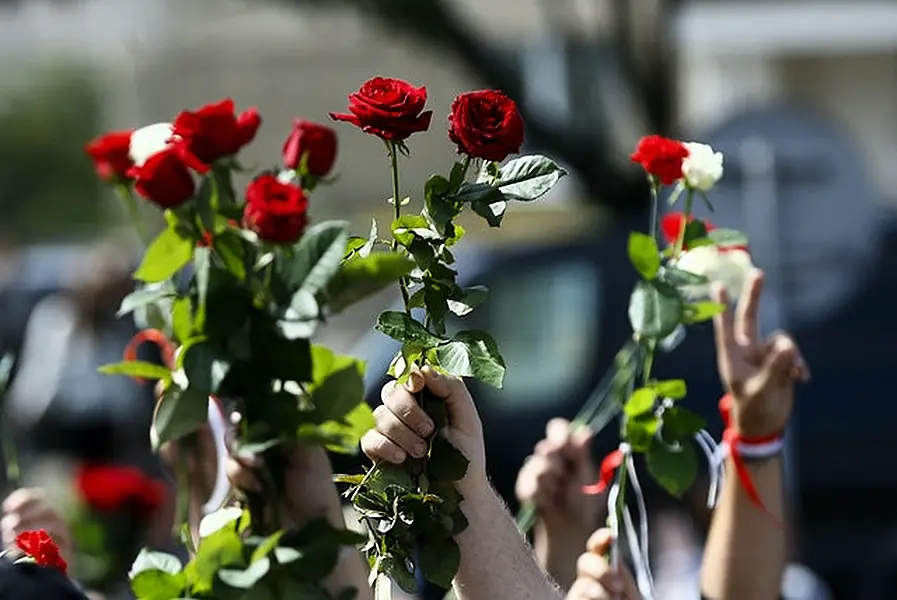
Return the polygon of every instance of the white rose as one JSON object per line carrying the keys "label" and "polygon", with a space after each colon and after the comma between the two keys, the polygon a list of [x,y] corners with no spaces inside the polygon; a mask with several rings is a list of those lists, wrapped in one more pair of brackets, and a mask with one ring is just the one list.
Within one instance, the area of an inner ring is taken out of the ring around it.
{"label": "white rose", "polygon": [[132,133],[130,141],[129,154],[131,159],[137,167],[141,166],[153,155],[165,149],[171,145],[173,134],[172,124],[168,123],[157,123],[155,124],[146,126],[136,130]]}
{"label": "white rose", "polygon": [[693,300],[709,298],[710,282],[719,282],[723,284],[729,296],[733,301],[739,299],[746,279],[753,266],[750,254],[743,250],[734,250],[721,251],[715,246],[709,245],[694,248],[684,252],[674,265],[677,269],[708,278],[708,284],[687,285],[680,288],[684,295]]}
{"label": "white rose", "polygon": [[723,174],[723,156],[721,152],[717,152],[709,145],[693,142],[688,142],[683,145],[688,149],[689,155],[682,161],[682,173],[687,184],[693,189],[706,192],[712,188],[721,178]]}

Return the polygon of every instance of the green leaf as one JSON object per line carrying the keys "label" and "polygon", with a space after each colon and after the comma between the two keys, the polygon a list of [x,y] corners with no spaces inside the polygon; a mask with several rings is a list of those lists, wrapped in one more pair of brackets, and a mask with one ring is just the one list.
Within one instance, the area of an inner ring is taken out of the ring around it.
{"label": "green leaf", "polygon": [[699,245],[701,245],[700,240],[705,239],[707,235],[707,231],[706,224],[700,219],[694,219],[686,223],[684,235],[684,243],[683,247],[688,248],[693,248]]}
{"label": "green leaf", "polygon": [[488,288],[484,286],[474,286],[466,288],[460,289],[447,300],[448,309],[457,316],[461,317],[465,316],[471,312],[485,300],[488,295]]}
{"label": "green leaf", "polygon": [[249,567],[241,570],[231,569],[222,569],[218,571],[217,576],[221,581],[229,586],[234,588],[247,590],[254,587],[269,571],[271,566],[269,558],[265,557],[251,563]]}
{"label": "green leaf", "polygon": [[430,454],[427,466],[431,480],[437,482],[453,482],[462,479],[467,472],[469,461],[463,454],[441,435],[436,435],[431,442]]}
{"label": "green leaf", "polygon": [[183,351],[183,368],[191,389],[198,393],[203,393],[207,395],[214,395],[218,393],[221,384],[230,370],[230,365],[211,343],[200,342],[185,347]]}
{"label": "green leaf", "polygon": [[304,288],[300,288],[293,295],[288,306],[284,312],[282,319],[278,321],[278,329],[283,337],[290,340],[311,338],[314,334],[321,319],[320,306],[314,294]]}
{"label": "green leaf", "polygon": [[294,256],[288,264],[285,280],[289,289],[296,290],[300,288],[311,294],[316,294],[325,287],[331,278],[338,270],[342,261],[348,237],[347,230],[348,224],[341,221],[331,221],[316,225],[308,229],[294,248]]}
{"label": "green leaf", "polygon": [[153,570],[161,571],[170,574],[175,574],[181,571],[182,567],[182,563],[176,556],[162,552],[153,551],[143,548],[139,552],[130,569],[128,576],[132,579],[142,572]]}
{"label": "green leaf", "polygon": [[406,276],[414,269],[415,262],[397,253],[387,252],[378,252],[366,257],[357,257],[344,262],[336,274],[325,289],[322,298],[331,314],[338,313],[350,306],[378,292]]}
{"label": "green leaf", "polygon": [[496,184],[503,195],[508,199],[520,201],[532,201],[538,199],[554,187],[560,178],[566,175],[566,171],[550,158],[539,155],[528,155],[513,159],[500,168],[500,176]]}
{"label": "green leaf", "polygon": [[321,424],[318,429],[325,435],[339,440],[339,444],[333,443],[327,444],[326,448],[330,451],[346,454],[356,454],[359,449],[359,444],[363,435],[375,427],[375,421],[371,407],[365,402],[361,402],[347,415],[339,422],[333,421]]}
{"label": "green leaf", "polygon": [[175,300],[172,307],[172,326],[176,339],[183,342],[191,338],[193,330],[193,324],[192,303],[188,297],[182,297]]}
{"label": "green leaf", "polygon": [[166,282],[165,284],[138,289],[131,293],[123,299],[119,308],[116,314],[118,318],[130,313],[137,309],[157,302],[164,299],[170,298],[175,296],[176,292],[172,285]]}
{"label": "green leaf", "polygon": [[698,473],[698,462],[693,447],[689,444],[683,444],[676,448],[669,447],[661,441],[655,439],[647,454],[647,464],[649,471],[658,483],[673,496],[679,498],[693,485]]}
{"label": "green leaf", "polygon": [[447,229],[451,222],[460,212],[461,202],[447,196],[453,188],[450,182],[440,175],[431,175],[425,185],[425,204],[427,216],[431,220],[438,231],[444,236],[448,234]]}
{"label": "green leaf", "polygon": [[667,266],[661,270],[660,279],[665,282],[675,287],[690,285],[699,285],[708,283],[709,281],[707,277],[672,267]]}
{"label": "green leaf", "polygon": [[415,237],[426,240],[441,240],[441,235],[429,227],[429,223],[424,217],[417,215],[405,215],[393,221],[391,228],[394,237],[402,246],[409,246]]}
{"label": "green leaf", "polygon": [[192,258],[195,242],[191,239],[183,237],[173,228],[169,227],[162,232],[150,245],[147,249],[140,265],[134,275],[135,279],[149,283],[161,282],[169,279],[186,265]]}
{"label": "green leaf", "polygon": [[625,420],[624,438],[630,445],[634,452],[647,452],[653,443],[658,430],[660,426],[660,421],[655,417],[653,413],[648,413],[643,415],[631,417]]}
{"label": "green leaf", "polygon": [[208,394],[188,388],[184,390],[173,386],[166,390],[156,407],[153,424],[154,434],[153,445],[156,450],[164,443],[175,440],[194,432],[208,420]]}
{"label": "green leaf", "polygon": [[457,190],[464,181],[468,168],[463,161],[457,161],[453,163],[450,173],[449,180],[449,187],[453,190]]}
{"label": "green leaf", "polygon": [[225,528],[232,530],[236,530],[238,526],[239,522],[246,512],[241,508],[234,506],[229,506],[215,511],[204,516],[200,522],[198,534],[202,539],[210,536]]}
{"label": "green leaf", "polygon": [[350,356],[337,355],[324,346],[312,345],[313,382],[310,390],[313,403],[315,407],[312,420],[317,423],[340,420],[347,416],[355,407],[364,402],[364,364]]}
{"label": "green leaf", "polygon": [[450,341],[436,347],[436,351],[440,366],[450,373],[460,377],[473,377],[497,388],[501,388],[506,370],[504,361],[494,340],[486,332],[476,331],[464,331],[455,335]]}
{"label": "green leaf", "polygon": [[368,238],[358,250],[358,254],[361,258],[365,258],[371,255],[378,240],[379,236],[379,231],[376,219],[372,219],[372,222]]}
{"label": "green leaf", "polygon": [[405,313],[396,311],[386,311],[379,315],[375,328],[382,333],[410,347],[423,348],[429,348],[437,346],[445,341],[431,333],[421,324]]}
{"label": "green leaf", "polygon": [[[416,594],[418,590],[417,581],[413,573],[408,568],[405,561],[397,558],[391,555],[384,555],[379,563],[380,569],[384,573],[404,591],[409,594]],[[378,592],[378,600],[380,596]]]}
{"label": "green leaf", "polygon": [[160,570],[150,569],[138,573],[131,581],[131,589],[137,599],[144,600],[168,600],[181,597],[185,590],[186,578],[184,573],[178,572],[173,574]]}
{"label": "green leaf", "polygon": [[728,247],[747,246],[749,241],[747,236],[742,232],[732,229],[715,229],[706,233],[706,237],[710,239],[716,246],[724,248]]}
{"label": "green leaf", "polygon": [[213,246],[216,254],[220,259],[226,269],[239,281],[244,281],[247,275],[246,262],[246,252],[245,243],[239,232],[232,229],[228,229],[216,235],[213,240]]}
{"label": "green leaf", "polygon": [[656,280],[637,283],[630,299],[628,314],[634,332],[644,337],[656,339],[662,339],[671,333],[679,324],[683,316],[684,307],[682,299],[676,289],[669,285]]}
{"label": "green leaf", "polygon": [[651,384],[651,386],[657,396],[668,398],[675,400],[684,398],[687,394],[687,387],[685,381],[680,379],[668,380],[655,382]]}
{"label": "green leaf", "polygon": [[628,244],[628,252],[631,263],[644,279],[651,280],[656,276],[661,264],[660,256],[656,241],[653,237],[637,232],[631,232]]}
{"label": "green leaf", "polygon": [[647,388],[641,388],[634,391],[624,406],[624,410],[627,415],[631,417],[635,417],[647,414],[653,414],[657,399],[657,394],[653,389]]}
{"label": "green leaf", "polygon": [[350,236],[347,241],[346,250],[344,256],[344,260],[354,257],[365,245],[368,241],[364,238],[359,236]]}
{"label": "green leaf", "polygon": [[122,375],[142,379],[160,379],[167,382],[171,380],[171,373],[169,369],[163,366],[143,361],[125,361],[125,362],[103,365],[97,370],[101,373],[109,375]]}
{"label": "green leaf", "polygon": [[692,303],[685,304],[684,308],[683,323],[688,324],[703,322],[711,319],[716,315],[725,312],[728,307],[724,304],[715,302],[705,301],[706,302]]}
{"label": "green leaf", "polygon": [[663,417],[662,432],[665,440],[672,442],[688,442],[700,431],[706,426],[705,421],[698,415],[681,407],[675,406],[664,410]]}
{"label": "green leaf", "polygon": [[373,471],[368,479],[368,488],[378,493],[384,494],[392,488],[397,488],[403,492],[408,491],[413,489],[413,483],[409,474],[403,467],[388,463],[383,462],[372,467]]}
{"label": "green leaf", "polygon": [[194,587],[194,592],[203,592],[211,590],[216,574],[224,567],[243,566],[243,544],[237,532],[229,528],[224,528],[204,538],[197,548],[197,553],[192,563],[196,578],[196,583]]}
{"label": "green leaf", "polygon": [[449,537],[438,539],[422,539],[419,548],[419,565],[427,580],[445,589],[450,589],[460,563],[460,550],[453,538]]}

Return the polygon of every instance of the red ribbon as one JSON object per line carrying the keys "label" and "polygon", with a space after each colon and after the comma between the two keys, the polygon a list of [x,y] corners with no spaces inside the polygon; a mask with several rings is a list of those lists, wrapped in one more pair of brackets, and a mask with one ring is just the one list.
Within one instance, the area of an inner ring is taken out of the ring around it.
{"label": "red ribbon", "polygon": [[603,494],[612,482],[615,472],[622,464],[624,458],[624,454],[619,448],[608,454],[601,462],[599,480],[596,484],[587,485],[582,487],[582,492],[587,495],[596,495]]}
{"label": "red ribbon", "polygon": [[780,440],[784,434],[779,433],[758,437],[750,437],[742,436],[737,430],[730,426],[730,416],[733,399],[730,394],[726,394],[720,399],[719,408],[724,424],[726,428],[723,433],[723,441],[727,444],[732,462],[741,485],[752,504],[775,521],[777,525],[782,526],[781,520],[767,509],[756,488],[739,449],[740,445],[757,445],[768,444]]}
{"label": "red ribbon", "polygon": [[[163,361],[169,369],[173,369],[175,360],[175,346],[161,331],[154,329],[147,329],[139,332],[132,338],[126,347],[124,353],[124,357],[125,361],[133,361],[137,359],[137,350],[143,343],[150,342],[158,346],[162,354]],[[138,383],[143,384],[147,382],[144,379],[134,378]]]}

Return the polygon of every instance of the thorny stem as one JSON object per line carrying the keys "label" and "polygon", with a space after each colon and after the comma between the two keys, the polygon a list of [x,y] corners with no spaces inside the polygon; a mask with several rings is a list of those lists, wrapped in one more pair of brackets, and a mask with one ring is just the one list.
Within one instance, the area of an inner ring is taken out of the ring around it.
{"label": "thorny stem", "polygon": [[[390,161],[392,185],[394,212],[394,217],[397,221],[401,216],[401,203],[399,177],[398,154],[397,146],[395,142],[387,142]],[[407,278],[403,278],[398,281],[405,311],[410,316],[409,299],[408,282]],[[397,238],[393,237],[392,244],[393,253],[397,251],[399,246]]]}

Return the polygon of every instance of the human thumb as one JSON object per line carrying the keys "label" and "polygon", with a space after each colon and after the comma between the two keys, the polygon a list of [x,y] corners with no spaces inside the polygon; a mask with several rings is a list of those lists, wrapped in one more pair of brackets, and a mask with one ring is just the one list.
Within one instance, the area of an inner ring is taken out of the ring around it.
{"label": "human thumb", "polygon": [[472,398],[463,380],[457,377],[444,375],[431,367],[427,366],[420,370],[424,377],[426,386],[431,393],[440,398],[445,402],[451,428],[468,433],[474,433],[481,429],[480,419]]}
{"label": "human thumb", "polygon": [[797,346],[791,338],[785,334],[778,334],[769,342],[769,349],[764,359],[758,376],[757,387],[759,392],[768,388],[790,380],[790,371],[798,354]]}

